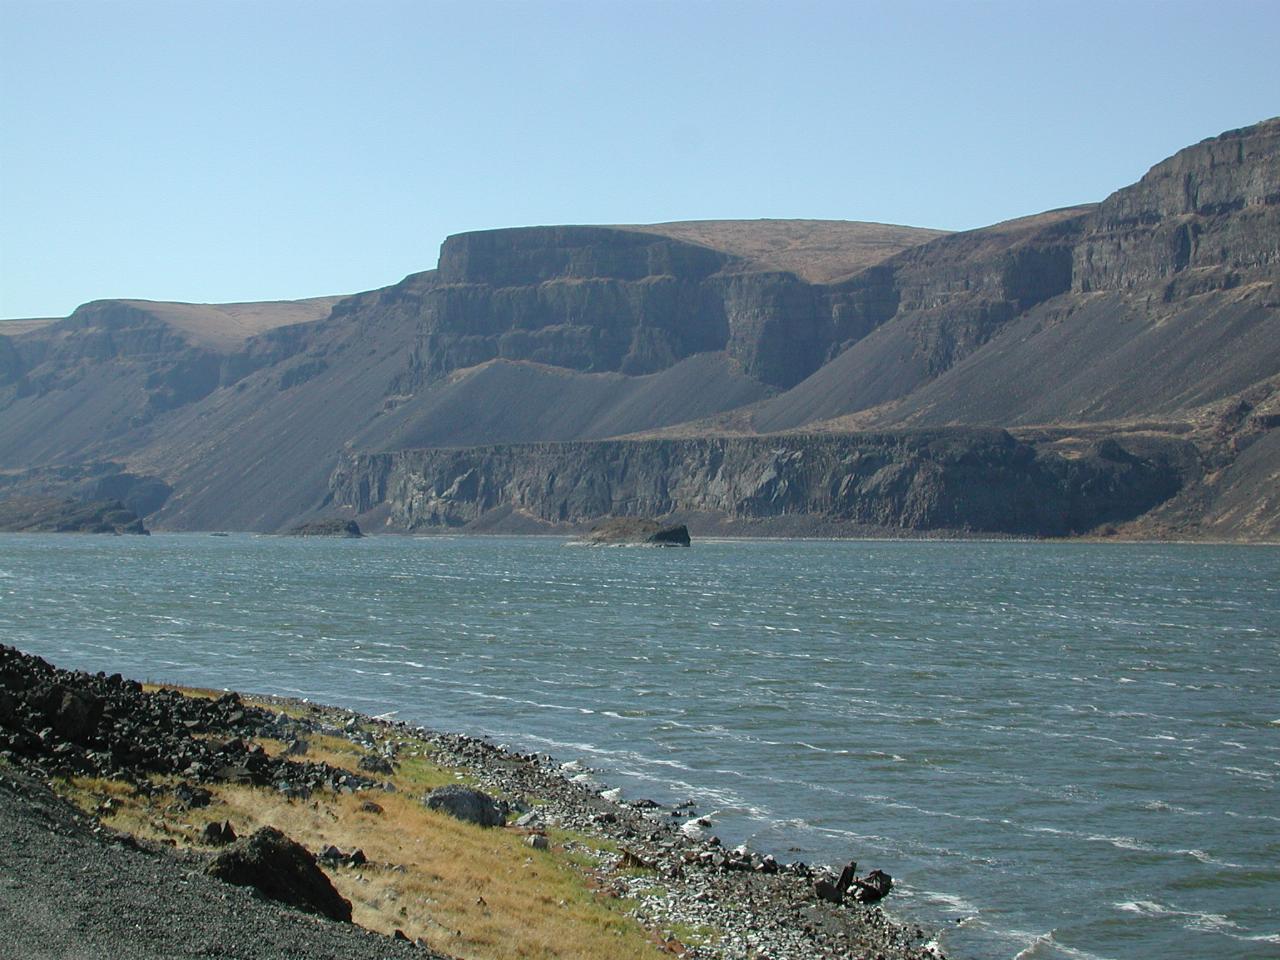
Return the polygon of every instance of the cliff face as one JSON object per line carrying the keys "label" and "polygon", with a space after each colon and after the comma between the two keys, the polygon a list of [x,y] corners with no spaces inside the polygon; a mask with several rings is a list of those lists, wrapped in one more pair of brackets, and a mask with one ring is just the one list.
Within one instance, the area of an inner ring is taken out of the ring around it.
{"label": "cliff face", "polygon": [[779,398],[753,411],[752,424],[759,432],[787,429],[873,407],[909,395],[982,348],[1023,313],[1070,290],[1073,249],[1092,207],[1066,209],[941,238],[908,250],[829,290],[835,313],[845,323],[826,337],[827,362]]}
{"label": "cliff face", "polygon": [[943,530],[1059,536],[1130,518],[1174,495],[1197,460],[1187,445],[1171,442],[1132,452],[1109,440],[1070,458],[1037,450],[1000,430],[944,430],[860,435],[729,438],[489,446],[457,450],[422,450],[346,456],[331,479],[331,502],[361,513],[385,504],[395,525],[409,530],[467,525],[505,508],[550,524],[580,524],[607,516],[709,515],[732,519],[819,516],[871,528],[918,531]]}
{"label": "cliff face", "polygon": [[1118,191],[1101,204],[1075,254],[1072,289],[1079,293],[1131,289],[1187,274],[1181,281],[1166,284],[1164,300],[1237,285],[1248,275],[1273,270],[1280,261],[1280,118],[1240,130],[1231,131],[1188,148],[1155,166],[1136,184]]}
{"label": "cliff face", "polygon": [[[1211,469],[1156,512],[1157,534],[1274,535],[1280,524],[1274,489],[1280,424],[1270,412],[1225,443],[1213,407],[1257,404],[1280,372],[1280,131],[1279,118],[1188,147],[1097,205],[1054,211],[956,235],[881,225],[811,221],[712,221],[625,227],[535,227],[462,234],[445,241],[438,268],[350,297],[268,304],[184,304],[118,300],[89,303],[64,320],[6,324],[0,334],[0,476],[23,477],[47,495],[87,496],[97,462],[146,484],[149,522],[166,529],[277,529],[310,517],[337,491],[350,504],[370,502],[358,485],[395,487],[386,497],[403,525],[474,523],[494,510],[517,509],[544,522],[577,522],[608,512],[685,510],[745,519],[810,515],[883,528],[1055,532],[1081,530],[1163,500],[1170,485],[1162,456],[1110,457],[1097,450],[1034,449],[997,433],[912,434],[938,426],[1084,430],[1093,441],[1142,429],[1193,439]],[[673,445],[572,443],[657,434],[683,438]],[[846,433],[876,429],[839,442],[776,436],[786,431]],[[470,452],[417,452],[432,447],[476,447]],[[725,432],[766,438],[724,441]]]}
{"label": "cliff face", "polygon": [[857,340],[894,313],[897,296],[887,276],[875,271],[839,287],[808,282],[791,272],[759,269],[741,258],[687,242],[630,229],[591,227],[538,227],[451,236],[442,247],[440,265],[430,283],[408,286],[375,302],[352,301],[344,307],[352,312],[394,309],[419,327],[418,339],[399,387],[415,390],[456,370],[497,359],[534,362],[586,372],[654,373],[698,353],[725,352],[750,378],[775,387],[789,387],[814,371],[846,344]]}
{"label": "cliff face", "polygon": [[[279,327],[246,342],[221,332],[215,337],[194,334],[165,315],[179,308],[215,312],[209,305],[161,304],[108,300],[85,303],[69,317],[18,337],[0,336],[0,411],[6,428],[0,431],[0,466],[18,466],[83,461],[102,451],[114,456],[128,446],[128,438],[167,413],[203,400],[218,389],[231,386],[257,369],[281,363],[303,348],[306,325]],[[269,323],[271,308],[290,318],[329,309],[328,301],[234,306],[260,306]]]}
{"label": "cliff face", "polygon": [[780,430],[871,411],[856,421],[862,426],[965,423],[1009,425],[1099,421],[1155,414],[1166,417],[1243,391],[1280,370],[1280,336],[1275,335],[1280,284],[1280,118],[1228,133],[1182,150],[1095,207],[1072,208],[948,237],[899,253],[879,267],[892,274],[900,305],[892,316],[793,389],[753,412],[755,430]]}

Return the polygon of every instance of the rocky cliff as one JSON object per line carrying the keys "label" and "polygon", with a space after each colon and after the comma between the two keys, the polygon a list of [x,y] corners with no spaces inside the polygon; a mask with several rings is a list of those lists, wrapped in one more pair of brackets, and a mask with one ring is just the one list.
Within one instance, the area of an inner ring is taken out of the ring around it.
{"label": "rocky cliff", "polygon": [[1077,293],[1130,289],[1163,282],[1163,299],[1167,301],[1194,294],[1238,285],[1250,276],[1272,272],[1280,261],[1280,118],[1250,127],[1231,131],[1183,150],[1152,168],[1137,184],[1119,190],[1100,205],[1074,255],[1072,287]]}
{"label": "rocky cliff", "polygon": [[790,387],[893,314],[897,295],[876,273],[838,286],[809,282],[791,271],[762,269],[760,264],[698,244],[642,232],[640,228],[538,227],[464,234],[448,238],[442,247],[439,267],[429,283],[407,282],[374,301],[353,299],[341,308],[349,314],[390,309],[413,319],[419,333],[399,388],[417,389],[456,370],[497,359],[535,362],[585,372],[654,373],[696,354],[724,351],[751,378],[774,387]]}
{"label": "rocky cliff", "polygon": [[845,425],[893,427],[911,424],[1026,424],[1100,422],[1142,416],[1180,417],[1192,409],[1239,394],[1280,371],[1280,145],[1280,120],[1271,120],[1187,147],[1096,206],[1073,208],[939,239],[890,257],[875,269],[891,275],[899,304],[894,314],[796,387],[751,411],[751,428],[760,431],[797,428],[818,421],[850,418]]}
{"label": "rocky cliff", "polygon": [[550,524],[578,525],[607,516],[699,515],[736,520],[820,516],[864,528],[905,531],[953,531],[1062,536],[1134,517],[1172,496],[1198,465],[1193,448],[1175,441],[1133,443],[1131,450],[1110,439],[1069,455],[1039,451],[1004,431],[961,429],[837,436],[797,436],[514,445],[350,455],[341,462],[331,481],[331,502],[362,514],[385,504],[394,527],[411,530],[467,526],[495,512],[511,511]]}
{"label": "rocky cliff", "polygon": [[[897,529],[1084,530],[1141,504],[1163,503],[1145,529],[1159,536],[1279,536],[1280,506],[1272,494],[1280,431],[1265,412],[1232,426],[1228,411],[1271,404],[1280,369],[1280,126],[1277,118],[1190,146],[1098,204],[1049,212],[955,235],[893,226],[813,221],[714,221],[614,227],[532,227],[458,235],[445,241],[438,267],[364,294],[291,303],[199,305],[117,300],[89,303],[64,320],[8,323],[0,331],[0,474],[54,496],[134,496],[157,528],[278,530],[314,517],[331,501],[330,476],[367,454],[395,458],[481,458],[494,497],[540,522],[575,522],[631,496],[614,493],[673,457],[678,498],[636,489],[649,512],[683,508],[742,518],[814,516]],[[1199,479],[1179,466],[1183,490],[1171,500],[1160,459],[1135,463],[1042,444],[1015,457],[1000,442],[971,447],[984,468],[961,482],[963,463],[942,458],[938,439],[910,456],[896,453],[870,473],[825,442],[806,440],[801,462],[826,464],[790,477],[786,496],[750,492],[748,480],[768,472],[759,451],[801,442],[777,434],[852,434],[858,450],[907,449],[923,427],[1008,427],[1021,439],[1065,430],[1096,444],[1113,435],[1128,450],[1139,433],[1164,436],[1170,450],[1189,440],[1210,469]],[[1055,507],[1040,515],[1019,506],[1000,522],[972,497],[985,482],[1016,504],[1014,477]],[[446,493],[465,475],[423,460],[422,476],[449,477],[442,491],[387,496],[407,526],[428,522],[422,504]],[[440,500],[441,523],[476,522],[492,508],[458,495]],[[545,497],[534,496],[529,463],[555,464],[570,457]],[[1128,506],[1074,509],[1101,489],[1127,490]],[[103,493],[95,465],[105,461],[121,479]],[[725,434],[763,437],[759,447],[726,447]],[[591,475],[612,492],[587,509]],[[623,437],[645,442],[615,447],[573,444]],[[836,477],[851,477],[845,496],[827,490]],[[422,453],[419,448],[473,448],[484,452]],[[376,484],[376,457],[357,473]],[[652,446],[659,436],[695,446]],[[347,503],[365,501],[338,482]]]}

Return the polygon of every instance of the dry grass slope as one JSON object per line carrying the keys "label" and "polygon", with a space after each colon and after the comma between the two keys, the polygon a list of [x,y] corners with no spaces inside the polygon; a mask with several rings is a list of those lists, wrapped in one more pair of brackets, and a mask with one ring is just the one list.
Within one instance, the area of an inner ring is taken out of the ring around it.
{"label": "dry grass slope", "polygon": [[757,268],[789,271],[812,283],[835,282],[883,261],[903,250],[946,235],[947,231],[887,224],[834,220],[759,219],[687,221],[619,227],[696,243],[752,261]]}
{"label": "dry grass slope", "polygon": [[320,320],[327,316],[334,304],[344,298],[340,296],[327,296],[295,301],[285,301],[208,304],[138,300],[120,300],[126,305],[145,311],[185,333],[195,343],[215,349],[234,349],[249,338],[277,327]]}
{"label": "dry grass slope", "polygon": [[[332,844],[345,852],[361,848],[370,861],[365,867],[328,867],[327,871],[339,892],[352,902],[354,923],[388,935],[398,929],[442,952],[467,960],[505,960],[511,958],[582,960],[654,958],[655,940],[626,911],[626,903],[603,892],[595,877],[596,850],[587,839],[552,831],[550,850],[540,852],[527,846],[524,832],[512,828],[484,829],[427,809],[419,799],[429,789],[464,779],[458,772],[432,763],[427,742],[399,736],[401,763],[391,779],[397,791],[373,795],[316,793],[307,801],[292,800],[271,789],[231,784],[210,784],[214,799],[208,807],[185,811],[172,794],[176,779],[156,780],[159,791],[150,797],[119,781],[79,778],[61,783],[62,791],[83,808],[99,815],[111,827],[141,838],[201,850],[200,831],[209,820],[230,821],[239,837],[270,824],[315,852]],[[311,739],[307,758],[354,770],[363,750],[342,738],[318,736]],[[256,740],[272,755],[285,749],[280,741]],[[382,813],[364,811],[363,803],[374,798]],[[189,690],[188,695],[215,696],[217,691]],[[255,705],[280,710],[281,704],[257,701]]]}

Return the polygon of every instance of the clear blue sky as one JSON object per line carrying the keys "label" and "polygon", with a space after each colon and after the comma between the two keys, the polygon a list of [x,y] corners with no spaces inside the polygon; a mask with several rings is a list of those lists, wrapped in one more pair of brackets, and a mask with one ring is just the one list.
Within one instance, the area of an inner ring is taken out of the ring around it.
{"label": "clear blue sky", "polygon": [[1280,113],[1280,3],[1275,0],[940,2],[728,2],[724,0],[427,3],[422,0],[199,0],[0,0],[0,317],[60,316],[90,298],[113,297],[215,301],[293,298],[374,288],[434,265],[441,240],[451,232],[539,223],[634,223],[703,218],[835,218],[963,229],[1106,196],[1185,144]]}

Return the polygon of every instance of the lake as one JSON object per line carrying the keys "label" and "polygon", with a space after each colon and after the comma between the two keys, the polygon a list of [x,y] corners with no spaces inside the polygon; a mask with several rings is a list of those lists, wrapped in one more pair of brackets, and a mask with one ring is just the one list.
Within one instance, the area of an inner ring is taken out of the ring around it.
{"label": "lake", "polygon": [[1280,942],[1280,548],[1251,546],[871,541],[701,541],[688,550],[570,548],[554,538],[379,537],[352,541],[188,534],[122,537],[0,536],[0,639],[64,666],[161,681],[307,697],[579,761],[630,798],[694,799],[729,845],[745,842],[780,859],[880,867],[897,881],[888,911],[932,926],[954,958],[1276,958]]}

